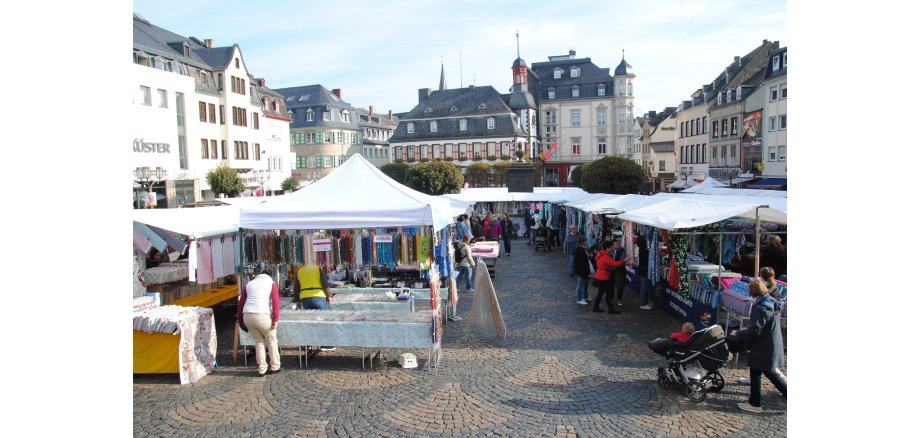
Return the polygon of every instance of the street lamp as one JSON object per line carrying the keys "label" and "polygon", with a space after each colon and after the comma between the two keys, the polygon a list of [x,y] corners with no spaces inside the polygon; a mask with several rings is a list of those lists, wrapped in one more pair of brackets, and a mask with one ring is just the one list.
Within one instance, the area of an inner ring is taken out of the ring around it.
{"label": "street lamp", "polygon": [[648,193],[651,195],[654,191],[655,185],[652,179],[653,162],[652,161],[648,161],[647,163],[646,174],[648,182],[648,186],[649,188]]}
{"label": "street lamp", "polygon": [[[135,174],[135,183],[147,188],[148,202],[145,202],[145,207],[149,208],[151,204],[148,200],[155,199],[152,190],[152,186],[157,183],[166,179],[167,175],[167,170],[161,167],[157,167],[152,171],[150,167],[143,166],[145,167],[137,167],[134,172]],[[138,199],[138,208],[141,208],[140,199]]]}

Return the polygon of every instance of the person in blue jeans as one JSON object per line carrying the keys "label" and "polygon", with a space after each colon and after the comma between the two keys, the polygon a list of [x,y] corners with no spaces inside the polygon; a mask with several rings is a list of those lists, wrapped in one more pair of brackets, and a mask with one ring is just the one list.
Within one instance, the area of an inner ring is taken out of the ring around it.
{"label": "person in blue jeans", "polygon": [[576,300],[577,304],[584,305],[588,304],[588,293],[587,288],[589,279],[591,275],[590,257],[585,247],[586,239],[584,235],[577,235],[577,244],[573,250],[569,254],[573,261],[573,272],[577,279],[576,290]]}
{"label": "person in blue jeans", "polygon": [[575,276],[574,270],[575,256],[575,250],[579,243],[579,236],[577,233],[577,229],[574,225],[569,227],[569,232],[565,237],[563,248],[564,254],[566,254],[568,259],[568,269],[570,277]]}
{"label": "person in blue jeans", "polygon": [[465,288],[466,292],[473,292],[472,279],[472,267],[474,264],[470,243],[470,237],[465,235],[463,241],[457,243],[459,251],[461,252],[461,258],[458,263],[457,286],[460,286],[461,279],[465,279]]}

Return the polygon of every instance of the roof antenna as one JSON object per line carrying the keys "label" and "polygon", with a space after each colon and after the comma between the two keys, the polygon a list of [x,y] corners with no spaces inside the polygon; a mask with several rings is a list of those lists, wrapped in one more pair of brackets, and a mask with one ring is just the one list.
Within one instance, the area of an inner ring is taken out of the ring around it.
{"label": "roof antenna", "polygon": [[520,58],[520,51],[519,36],[519,32],[520,31],[516,30],[517,48],[517,58]]}
{"label": "roof antenna", "polygon": [[622,61],[623,59],[625,62],[625,49],[622,49],[623,55]]}

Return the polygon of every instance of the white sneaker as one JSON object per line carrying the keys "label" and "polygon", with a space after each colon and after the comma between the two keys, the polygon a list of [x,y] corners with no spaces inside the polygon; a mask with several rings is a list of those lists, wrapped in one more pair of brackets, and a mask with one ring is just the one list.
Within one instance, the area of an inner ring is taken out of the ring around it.
{"label": "white sneaker", "polygon": [[640,306],[640,309],[645,310],[651,310],[653,307],[650,305],[643,305],[645,306]]}
{"label": "white sneaker", "polygon": [[576,302],[578,303],[577,304],[583,305],[587,305],[588,303],[584,300],[580,300]]}
{"label": "white sneaker", "polygon": [[751,383],[751,381],[749,377],[743,377],[739,378],[739,383],[745,385],[750,385]]}

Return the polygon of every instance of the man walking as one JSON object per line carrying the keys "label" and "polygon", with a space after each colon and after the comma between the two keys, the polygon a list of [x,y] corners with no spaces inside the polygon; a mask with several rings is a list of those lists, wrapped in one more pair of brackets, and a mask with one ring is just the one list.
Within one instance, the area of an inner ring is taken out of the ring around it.
{"label": "man walking", "polygon": [[569,276],[571,277],[575,276],[575,257],[576,249],[578,245],[579,237],[576,230],[577,230],[575,226],[569,227],[569,232],[566,236],[564,241],[563,250],[568,259],[568,268]]}

